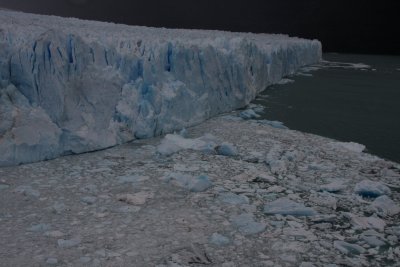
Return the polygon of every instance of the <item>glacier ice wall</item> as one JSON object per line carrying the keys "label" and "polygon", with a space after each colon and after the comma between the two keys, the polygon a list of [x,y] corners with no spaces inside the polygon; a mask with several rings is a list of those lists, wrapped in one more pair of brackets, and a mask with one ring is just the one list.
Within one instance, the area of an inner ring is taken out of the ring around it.
{"label": "glacier ice wall", "polygon": [[28,14],[0,10],[0,166],[12,165],[54,158],[58,156],[102,149],[139,138],[147,138],[199,123],[217,114],[245,106],[262,90],[268,86],[279,81],[283,76],[294,73],[299,67],[319,61],[321,57],[321,43],[315,40],[308,40],[279,35],[222,32],[216,31],[160,29]]}

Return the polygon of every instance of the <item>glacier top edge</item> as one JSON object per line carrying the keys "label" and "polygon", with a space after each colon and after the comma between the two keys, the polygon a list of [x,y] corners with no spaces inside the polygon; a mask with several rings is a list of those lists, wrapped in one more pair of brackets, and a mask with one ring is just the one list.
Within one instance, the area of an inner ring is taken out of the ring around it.
{"label": "glacier top edge", "polygon": [[[187,43],[198,43],[202,40],[209,42],[213,41],[213,45],[217,45],[223,39],[236,39],[239,41],[242,39],[247,39],[261,46],[283,46],[293,42],[299,43],[304,42],[310,42],[310,40],[297,37],[291,37],[285,34],[250,33],[242,32],[233,32],[217,30],[181,29],[177,29],[159,28],[143,26],[136,26],[106,22],[61,17],[50,15],[42,15],[6,10],[0,10],[0,31],[8,30],[15,33],[17,31],[25,36],[25,38],[50,31],[62,31],[67,34],[78,35],[88,41],[101,41],[105,43],[109,43],[118,40],[141,40],[158,42],[179,41],[184,41]],[[317,39],[312,41],[320,43]]]}

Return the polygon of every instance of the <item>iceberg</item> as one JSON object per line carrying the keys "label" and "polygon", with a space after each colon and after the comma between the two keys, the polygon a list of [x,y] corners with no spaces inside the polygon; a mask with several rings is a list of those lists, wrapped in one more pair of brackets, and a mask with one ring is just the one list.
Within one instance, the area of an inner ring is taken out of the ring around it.
{"label": "iceberg", "polygon": [[220,31],[152,28],[30,14],[0,10],[0,166],[13,165],[55,158],[64,155],[80,153],[102,149],[134,140],[169,133],[200,123],[215,115],[244,107],[269,85],[279,83],[283,77],[294,74],[300,67],[319,62],[321,58],[321,43],[316,40],[309,40],[281,35],[224,32]]}

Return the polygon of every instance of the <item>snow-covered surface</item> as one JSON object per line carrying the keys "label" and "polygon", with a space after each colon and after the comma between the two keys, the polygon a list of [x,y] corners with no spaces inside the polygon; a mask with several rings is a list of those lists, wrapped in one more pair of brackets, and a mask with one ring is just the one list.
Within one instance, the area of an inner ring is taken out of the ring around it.
{"label": "snow-covered surface", "polygon": [[[219,116],[186,130],[186,137],[169,136],[140,140],[105,150],[60,158],[26,165],[0,168],[0,266],[46,266],[57,261],[57,266],[156,266],[160,267],[181,266],[279,266],[284,267],[397,266],[400,261],[400,165],[360,152],[353,152],[342,146],[333,147],[331,139],[286,129],[278,129],[260,122],[240,118],[240,110],[228,115]],[[184,144],[181,149],[168,155],[161,155],[156,147],[165,142]],[[237,156],[225,156],[217,154],[217,147],[227,142],[236,148]],[[215,143],[214,148],[206,151],[193,149],[198,140]]]}
{"label": "snow-covered surface", "polygon": [[245,106],[262,90],[271,84],[279,82],[283,77],[294,73],[299,67],[318,62],[321,57],[321,43],[315,40],[308,40],[280,35],[223,32],[217,31],[164,29],[130,26],[99,22],[28,14],[0,10],[0,152],[0,165],[10,165],[47,159],[66,154],[97,150],[140,138],[147,138],[197,124],[217,114]]}

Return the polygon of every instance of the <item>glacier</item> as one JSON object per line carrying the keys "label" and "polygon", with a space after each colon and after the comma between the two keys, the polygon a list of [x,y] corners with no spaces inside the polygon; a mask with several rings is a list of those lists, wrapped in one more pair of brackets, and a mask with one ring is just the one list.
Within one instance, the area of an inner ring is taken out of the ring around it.
{"label": "glacier", "polygon": [[106,148],[137,139],[153,137],[198,124],[215,115],[246,106],[257,94],[268,86],[279,82],[283,77],[295,73],[300,67],[321,61],[321,43],[316,40],[309,40],[278,34],[235,33],[218,31],[153,28],[22,13],[0,10],[0,167],[51,159],[64,155],[87,152]]}

